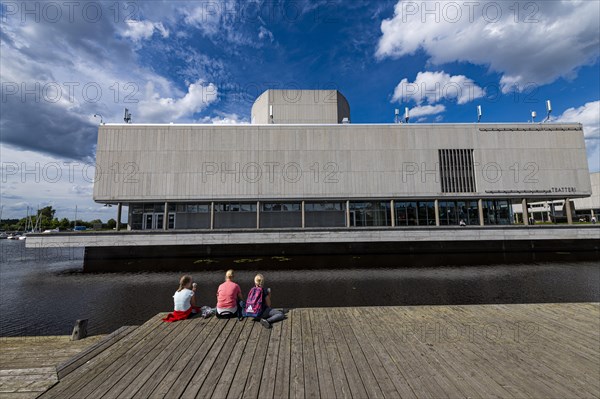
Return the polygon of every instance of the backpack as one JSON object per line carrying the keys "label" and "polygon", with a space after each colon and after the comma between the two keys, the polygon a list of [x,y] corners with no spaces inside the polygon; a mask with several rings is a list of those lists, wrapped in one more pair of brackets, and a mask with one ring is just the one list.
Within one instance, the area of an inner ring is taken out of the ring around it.
{"label": "backpack", "polygon": [[248,296],[243,312],[244,316],[249,317],[259,317],[262,313],[264,309],[263,296],[263,287],[253,287],[249,292]]}

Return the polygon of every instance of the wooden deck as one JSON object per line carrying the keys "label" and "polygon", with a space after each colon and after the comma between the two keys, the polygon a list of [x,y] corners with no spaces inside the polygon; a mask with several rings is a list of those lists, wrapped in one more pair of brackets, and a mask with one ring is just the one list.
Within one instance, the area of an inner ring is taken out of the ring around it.
{"label": "wooden deck", "polygon": [[41,336],[37,337],[0,337],[0,399],[19,399],[34,398],[51,387],[58,381],[57,366],[66,362],[79,354],[87,348],[94,345],[103,340],[105,336],[94,336],[78,341],[70,341],[70,336]]}
{"label": "wooden deck", "polygon": [[171,324],[160,322],[161,314],[95,352],[79,358],[54,387],[42,394],[40,398],[205,398],[209,397],[312,398],[491,398],[600,398],[600,303],[577,304],[549,304],[300,309],[290,311],[288,319],[268,330],[250,320],[195,319]]}

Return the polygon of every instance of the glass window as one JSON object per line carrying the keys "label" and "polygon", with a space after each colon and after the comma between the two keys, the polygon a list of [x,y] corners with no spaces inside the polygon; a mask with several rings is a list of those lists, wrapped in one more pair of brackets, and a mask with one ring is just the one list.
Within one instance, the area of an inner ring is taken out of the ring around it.
{"label": "glass window", "polygon": [[435,225],[435,212],[434,201],[421,201],[417,203],[418,213],[418,225],[423,225],[428,226]]}
{"label": "glass window", "polygon": [[390,203],[386,201],[387,202],[350,202],[350,225],[358,227],[369,226],[391,226],[391,218]]}
{"label": "glass window", "polygon": [[483,200],[483,206],[484,224],[501,225],[513,224],[513,219],[512,208],[509,200]]}
{"label": "glass window", "polygon": [[132,203],[129,205],[131,210],[132,214],[142,214],[144,210],[144,204],[142,203]]}

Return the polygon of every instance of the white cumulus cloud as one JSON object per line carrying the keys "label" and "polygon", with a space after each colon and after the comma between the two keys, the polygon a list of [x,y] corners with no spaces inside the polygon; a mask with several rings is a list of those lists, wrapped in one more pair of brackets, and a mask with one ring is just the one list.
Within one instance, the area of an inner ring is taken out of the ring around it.
{"label": "white cumulus cloud", "polygon": [[142,21],[132,20],[125,20],[127,28],[123,33],[123,37],[128,37],[135,42],[145,39],[150,39],[153,35],[155,31],[159,32],[163,38],[167,38],[169,35],[169,31],[164,26],[161,22]]}
{"label": "white cumulus cloud", "polygon": [[207,116],[200,119],[199,123],[214,124],[220,125],[229,124],[229,125],[236,124],[249,124],[248,120],[245,119],[234,113],[218,113],[218,116]]}
{"label": "white cumulus cloud", "polygon": [[483,89],[475,84],[475,82],[463,75],[458,75],[452,76],[444,72],[427,72],[418,72],[414,82],[410,82],[405,77],[395,88],[392,101],[405,102],[412,100],[419,104],[426,100],[428,103],[433,104],[445,99],[452,99],[456,100],[458,104],[464,104],[478,98],[483,97],[485,93]]}
{"label": "white cumulus cloud", "polygon": [[195,113],[202,111],[210,104],[217,100],[218,96],[218,92],[217,87],[212,83],[208,83],[201,80],[189,85],[187,93],[182,98],[161,97],[159,93],[155,92],[153,83],[148,83],[146,87],[146,98],[140,102],[138,108],[139,116],[138,120],[145,122],[162,122],[162,123],[179,121],[180,119],[189,118]]}
{"label": "white cumulus cloud", "polygon": [[600,54],[600,26],[598,18],[600,11],[600,2],[595,0],[559,1],[519,1],[501,2],[486,0],[475,2],[458,2],[452,1],[419,2],[399,0],[395,7],[394,16],[381,22],[381,34],[375,55],[379,60],[388,57],[394,58],[414,54],[420,49],[429,56],[429,62],[438,65],[458,61],[487,66],[491,70],[502,74],[500,83],[504,93],[516,89],[522,91],[529,82],[539,85],[551,83],[560,77],[573,78],[578,67],[595,63]]}
{"label": "white cumulus cloud", "polygon": [[436,105],[428,105],[418,106],[410,109],[409,113],[411,118],[439,114],[446,111],[445,105],[438,104]]}
{"label": "white cumulus cloud", "polygon": [[272,32],[264,27],[265,26],[260,26],[258,36],[260,40],[267,39],[271,42],[275,41],[274,40],[274,36]]}
{"label": "white cumulus cloud", "polygon": [[581,123],[583,126],[584,134],[586,141],[586,146],[590,171],[595,172],[600,171],[600,99],[599,101],[589,102],[577,108],[570,108],[566,110],[553,121],[558,122],[566,122]]}

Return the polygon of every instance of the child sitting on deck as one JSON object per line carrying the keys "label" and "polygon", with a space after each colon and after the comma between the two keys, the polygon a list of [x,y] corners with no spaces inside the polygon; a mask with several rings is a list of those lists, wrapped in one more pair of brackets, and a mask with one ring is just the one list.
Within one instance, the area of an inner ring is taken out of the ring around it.
{"label": "child sitting on deck", "polygon": [[195,299],[195,293],[197,288],[197,284],[192,282],[192,277],[188,275],[184,275],[180,279],[179,287],[173,296],[174,300],[174,312],[169,314],[162,321],[170,322],[187,319],[192,315],[199,312],[200,308],[196,306]]}
{"label": "child sitting on deck", "polygon": [[255,287],[250,290],[244,311],[244,315],[247,317],[252,317],[256,320],[259,320],[262,326],[268,329],[272,328],[272,323],[279,321],[284,320],[285,316],[282,311],[271,308],[271,288],[263,288],[264,278],[262,274],[257,274],[254,279]]}

